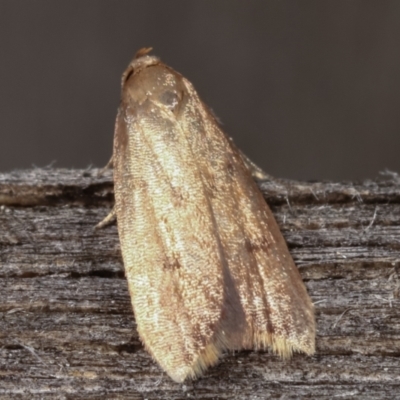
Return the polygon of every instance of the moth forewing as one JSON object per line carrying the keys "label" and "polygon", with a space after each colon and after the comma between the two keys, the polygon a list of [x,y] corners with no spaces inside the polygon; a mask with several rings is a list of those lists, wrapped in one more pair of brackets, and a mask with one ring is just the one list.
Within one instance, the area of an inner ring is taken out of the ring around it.
{"label": "moth forewing", "polygon": [[122,78],[122,97],[116,123],[113,155],[116,209],[121,249],[133,307],[140,336],[147,349],[170,376],[178,382],[201,375],[208,366],[215,364],[224,349],[269,347],[285,358],[296,350],[312,354],[314,350],[315,327],[312,304],[278,227],[269,209],[237,150],[220,129],[216,120],[199,98],[191,83],[154,57],[142,54],[129,65]]}
{"label": "moth forewing", "polygon": [[[289,357],[293,351],[302,351],[310,354],[314,353],[315,328],[313,307],[304,285],[277,224],[268,206],[246,167],[240,154],[229,139],[221,130],[212,115],[200,100],[192,85],[185,79],[190,95],[189,111],[184,120],[187,131],[194,131],[194,127],[205,127],[196,131],[205,135],[206,139],[193,135],[196,141],[192,146],[196,150],[198,167],[213,185],[206,185],[214,216],[217,220],[218,233],[224,248],[224,254],[234,281],[234,287],[238,291],[245,314],[248,327],[246,333],[241,339],[239,348],[251,348],[270,347],[283,357]],[[233,348],[237,345],[233,342],[229,346]]]}
{"label": "moth forewing", "polygon": [[[145,345],[160,364],[175,380],[181,381],[187,376],[194,376],[208,365],[216,362],[222,347],[222,340],[216,332],[219,328],[224,301],[223,258],[221,245],[215,236],[215,223],[208,199],[204,192],[200,173],[196,167],[185,133],[180,127],[172,111],[158,100],[157,84],[164,88],[165,67],[154,66],[133,75],[124,85],[124,89],[130,92],[125,104],[121,103],[114,147],[114,165],[116,208],[119,232],[124,263],[139,333]],[[147,93],[154,93],[143,100],[141,92],[146,89]],[[137,84],[135,77],[140,80],[139,93],[135,91]],[[199,357],[205,358],[199,363]]]}

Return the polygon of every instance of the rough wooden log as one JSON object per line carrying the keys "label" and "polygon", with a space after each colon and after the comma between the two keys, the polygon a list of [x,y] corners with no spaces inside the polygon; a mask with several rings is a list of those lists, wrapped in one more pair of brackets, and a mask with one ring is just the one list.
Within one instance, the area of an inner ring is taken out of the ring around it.
{"label": "rough wooden log", "polygon": [[116,225],[97,231],[92,228],[109,212],[113,198],[111,172],[100,178],[96,177],[97,170],[35,169],[0,175],[0,398],[81,399],[242,399],[355,398],[392,399],[400,396],[400,178],[393,173],[378,180],[359,183],[299,182],[276,180],[260,182],[260,186],[278,221],[316,307],[317,327],[317,353],[312,358],[298,353],[291,361],[283,361],[266,352],[243,351],[225,355],[218,366],[210,369],[202,379],[176,384],[164,374],[143,348],[137,334],[121,260]]}

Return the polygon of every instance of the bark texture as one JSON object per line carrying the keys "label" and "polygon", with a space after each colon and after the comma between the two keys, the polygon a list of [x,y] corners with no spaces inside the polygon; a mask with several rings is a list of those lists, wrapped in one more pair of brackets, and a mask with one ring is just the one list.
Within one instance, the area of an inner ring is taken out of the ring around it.
{"label": "bark texture", "polygon": [[100,230],[92,229],[110,211],[113,201],[112,172],[98,178],[96,170],[33,169],[0,175],[0,398],[81,399],[247,399],[349,398],[394,399],[400,396],[400,177],[388,173],[379,179],[359,183],[297,182],[272,179],[259,184],[277,219],[316,308],[317,330],[317,352],[312,358],[299,353],[290,361],[283,361],[265,352],[244,351],[225,355],[218,366],[210,369],[202,379],[178,385],[170,380],[152,360],[139,342],[122,265],[116,225]]}

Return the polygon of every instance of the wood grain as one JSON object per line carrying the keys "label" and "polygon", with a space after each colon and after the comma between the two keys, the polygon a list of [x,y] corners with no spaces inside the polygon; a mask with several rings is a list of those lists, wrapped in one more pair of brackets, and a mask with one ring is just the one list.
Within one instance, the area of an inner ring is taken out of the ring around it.
{"label": "wood grain", "polygon": [[225,355],[219,365],[211,369],[199,381],[176,384],[164,374],[143,348],[138,338],[123,270],[116,225],[97,231],[92,228],[111,210],[113,199],[112,173],[97,179],[97,170],[33,169],[0,175],[0,398],[81,399],[206,399],[331,398],[394,399],[400,392],[400,179],[395,173],[359,183],[307,182],[272,180],[258,183],[277,219],[316,308],[317,326],[317,351],[313,358],[298,354],[289,362],[264,352],[245,351]]}

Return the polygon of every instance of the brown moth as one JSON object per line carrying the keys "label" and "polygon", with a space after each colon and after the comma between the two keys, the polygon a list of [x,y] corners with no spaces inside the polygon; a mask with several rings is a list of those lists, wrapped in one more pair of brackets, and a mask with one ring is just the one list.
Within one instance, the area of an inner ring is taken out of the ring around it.
{"label": "brown moth", "polygon": [[181,75],[155,57],[147,54],[150,49],[142,49],[122,75],[122,94],[115,127],[113,158],[115,193],[115,208],[103,225],[116,213],[123,260],[139,334],[146,348],[173,380],[179,382],[200,376],[208,367],[216,363],[222,352],[227,349],[269,349],[286,359],[296,351],[313,354],[315,350],[315,327],[313,306],[274,217],[252,177],[248,161],[223,132],[210,109],[202,102],[192,84]]}

